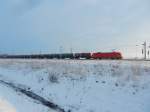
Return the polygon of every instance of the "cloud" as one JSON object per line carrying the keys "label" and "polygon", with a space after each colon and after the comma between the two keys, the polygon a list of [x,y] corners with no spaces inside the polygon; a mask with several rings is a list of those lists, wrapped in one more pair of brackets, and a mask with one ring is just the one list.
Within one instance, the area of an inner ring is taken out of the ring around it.
{"label": "cloud", "polygon": [[22,15],[27,12],[37,7],[43,2],[46,0],[14,0],[12,3],[12,10],[15,15]]}

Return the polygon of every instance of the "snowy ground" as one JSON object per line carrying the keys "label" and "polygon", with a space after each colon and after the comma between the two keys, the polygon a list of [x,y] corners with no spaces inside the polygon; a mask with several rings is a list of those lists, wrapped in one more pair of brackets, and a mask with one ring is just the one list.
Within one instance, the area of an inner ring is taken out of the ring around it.
{"label": "snowy ground", "polygon": [[53,60],[12,60],[0,60],[0,112],[58,112],[61,110],[50,108],[42,104],[39,100],[33,98],[19,91],[8,85],[8,84],[13,84],[17,87],[21,88],[29,92],[31,92],[57,105],[59,108],[64,109],[64,112],[150,112],[150,62],[138,61],[113,61],[103,60],[99,61],[91,60]]}

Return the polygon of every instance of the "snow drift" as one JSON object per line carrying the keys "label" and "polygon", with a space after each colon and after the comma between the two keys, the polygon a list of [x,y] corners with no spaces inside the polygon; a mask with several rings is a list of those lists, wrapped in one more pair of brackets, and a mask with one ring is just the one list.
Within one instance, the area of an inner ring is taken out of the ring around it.
{"label": "snow drift", "polygon": [[[0,84],[0,99],[3,99],[9,103],[14,110],[9,112],[59,112],[62,108],[66,112],[149,112],[150,110],[149,104],[150,96],[150,63],[145,61],[114,61],[106,60],[100,61],[92,60],[86,61],[88,60],[0,60],[0,80],[2,81]],[[52,102],[60,108],[58,109],[50,108],[44,105],[38,100],[33,97],[29,97],[29,95],[23,93],[18,90],[14,89],[6,84],[2,83],[3,81],[10,84],[14,84],[14,86],[30,93],[38,96],[46,101]]]}

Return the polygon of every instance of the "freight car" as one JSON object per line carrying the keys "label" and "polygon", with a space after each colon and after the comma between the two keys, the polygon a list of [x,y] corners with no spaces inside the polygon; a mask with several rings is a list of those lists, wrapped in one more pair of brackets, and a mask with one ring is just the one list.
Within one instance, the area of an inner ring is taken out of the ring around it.
{"label": "freight car", "polygon": [[92,59],[122,59],[122,56],[120,52],[109,52],[105,53],[97,52],[98,53],[93,53],[91,56]]}
{"label": "freight car", "polygon": [[86,59],[90,59],[91,57],[91,53],[75,53],[74,55],[74,59],[82,59],[80,58]]}
{"label": "freight car", "polygon": [[66,53],[64,54],[59,54],[59,58],[62,59],[73,59],[74,57],[73,53]]}

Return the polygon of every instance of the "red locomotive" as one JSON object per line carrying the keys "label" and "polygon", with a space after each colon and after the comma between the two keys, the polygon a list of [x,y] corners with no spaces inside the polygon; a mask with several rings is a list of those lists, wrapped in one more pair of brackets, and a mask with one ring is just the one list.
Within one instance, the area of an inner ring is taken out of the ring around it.
{"label": "red locomotive", "polygon": [[104,53],[98,52],[97,53],[93,53],[91,56],[91,58],[96,59],[122,59],[122,56],[120,52],[108,52]]}

